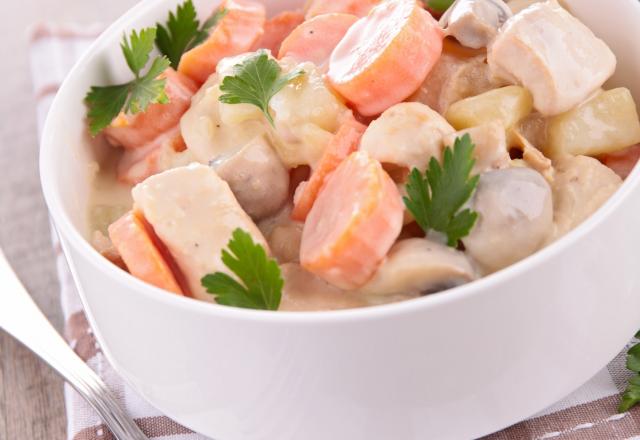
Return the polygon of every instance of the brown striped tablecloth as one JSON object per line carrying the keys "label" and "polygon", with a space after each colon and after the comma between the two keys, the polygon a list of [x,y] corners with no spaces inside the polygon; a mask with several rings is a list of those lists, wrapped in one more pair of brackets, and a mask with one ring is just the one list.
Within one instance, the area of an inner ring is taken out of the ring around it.
{"label": "brown striped tablecloth", "polygon": [[[490,440],[533,439],[581,440],[600,439],[640,439],[640,407],[624,414],[617,414],[616,409],[621,393],[630,374],[625,368],[625,356],[623,352],[579,390],[536,416],[485,438]],[[170,440],[197,440],[206,438],[185,428],[162,414],[134,393],[112,369],[101,352],[83,312],[81,303],[57,241],[54,235],[53,239],[58,261],[58,272],[61,284],[61,300],[66,322],[65,335],[70,344],[83,360],[101,376],[124,406],[149,437]],[[41,23],[33,28],[30,54],[34,91],[38,100],[38,122],[41,129],[52,100],[63,79],[74,63],[99,33],[102,26],[87,27],[46,25]],[[66,385],[65,394],[68,419],[68,438],[74,440],[97,440],[114,439],[93,410],[72,388]]]}

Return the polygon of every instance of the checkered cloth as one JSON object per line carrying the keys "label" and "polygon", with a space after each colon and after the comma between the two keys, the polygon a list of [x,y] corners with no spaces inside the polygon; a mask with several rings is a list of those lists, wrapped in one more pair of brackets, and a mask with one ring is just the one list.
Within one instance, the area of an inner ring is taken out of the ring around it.
{"label": "checkered cloth", "polygon": [[[616,409],[621,393],[630,374],[625,368],[625,356],[624,351],[580,389],[553,406],[532,418],[486,438],[491,440],[524,439],[619,439],[640,438],[640,407],[624,414],[617,414]],[[132,391],[114,371],[101,352],[83,312],[83,308],[59,246],[53,238],[58,260],[58,269],[61,286],[61,298],[66,324],[66,338],[79,356],[100,375],[118,399],[149,437],[171,440],[193,440],[205,438],[183,427],[159,412]],[[69,69],[99,33],[100,27],[85,27],[40,25],[33,29],[30,53],[35,94],[38,100],[38,120],[41,128],[53,97]],[[114,439],[94,410],[67,384],[65,390],[68,421],[68,438],[76,440]]]}

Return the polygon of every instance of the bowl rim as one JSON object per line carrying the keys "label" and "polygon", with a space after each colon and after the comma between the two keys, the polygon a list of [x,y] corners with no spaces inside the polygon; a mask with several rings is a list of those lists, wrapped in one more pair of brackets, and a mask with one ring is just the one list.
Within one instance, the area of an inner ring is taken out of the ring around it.
{"label": "bowl rim", "polygon": [[[92,265],[105,275],[141,295],[169,306],[225,319],[237,319],[279,324],[328,324],[347,321],[364,321],[390,318],[407,313],[417,313],[464,300],[475,295],[481,295],[495,286],[516,280],[521,274],[534,270],[544,264],[549,259],[573,246],[577,241],[587,239],[590,232],[610,216],[615,214],[633,191],[640,185],[640,167],[636,166],[618,190],[592,215],[560,239],[522,260],[494,273],[457,287],[421,297],[390,303],[357,308],[326,311],[271,311],[246,309],[219,305],[169,293],[137,278],[111,263],[97,251],[73,224],[61,201],[56,176],[59,171],[52,160],[56,150],[54,115],[60,111],[66,96],[74,87],[74,78],[80,75],[87,65],[95,61],[92,55],[100,48],[116,41],[116,36],[141,16],[166,0],[144,0],[128,10],[119,18],[106,28],[79,59],[66,77],[53,101],[44,126],[40,149],[39,167],[42,191],[55,228],[63,240],[68,242]],[[640,2],[632,2],[636,6],[640,15]]]}

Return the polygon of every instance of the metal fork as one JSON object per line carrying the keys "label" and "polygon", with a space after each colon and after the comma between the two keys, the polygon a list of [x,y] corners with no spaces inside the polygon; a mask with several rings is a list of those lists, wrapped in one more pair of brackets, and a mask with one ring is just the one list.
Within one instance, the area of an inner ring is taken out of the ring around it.
{"label": "metal fork", "polygon": [[0,249],[0,327],[31,350],[62,376],[99,413],[103,420],[118,440],[148,440],[148,438],[124,411],[111,394],[104,383],[73,351],[53,327],[34,302],[14,272]]}

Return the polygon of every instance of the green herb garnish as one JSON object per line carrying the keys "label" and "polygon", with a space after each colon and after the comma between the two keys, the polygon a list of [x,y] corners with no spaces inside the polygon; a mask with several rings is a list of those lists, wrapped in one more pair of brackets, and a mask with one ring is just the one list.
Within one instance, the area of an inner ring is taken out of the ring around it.
{"label": "green herb garnish", "polygon": [[210,32],[227,13],[227,10],[223,8],[218,10],[207,20],[201,26],[194,6],[192,0],[186,0],[183,4],[179,5],[175,13],[170,12],[165,26],[159,23],[157,25],[157,34],[155,40],[156,45],[161,53],[165,55],[171,62],[172,67],[177,69],[183,54],[193,48],[204,42],[208,37]]}
{"label": "green herb garnish", "polygon": [[441,13],[446,12],[446,10],[456,1],[454,0],[423,0],[426,6],[433,10]]}
{"label": "green herb garnish", "polygon": [[210,293],[216,295],[215,299],[218,304],[253,309],[277,310],[280,305],[282,290],[284,284],[280,269],[275,260],[268,257],[263,246],[254,242],[250,234],[241,229],[237,229],[232,232],[232,237],[227,246],[229,250],[222,250],[222,261],[237,277],[242,283],[222,272],[207,275],[201,279],[202,286]]}
{"label": "green herb garnish", "polygon": [[[619,405],[618,410],[621,413],[625,412],[629,410],[640,402],[640,343],[637,343],[628,350],[627,356],[626,367],[635,373],[635,375],[629,379],[628,384],[623,394]],[[636,339],[640,339],[640,330],[635,336]]]}
{"label": "green herb garnish", "polygon": [[408,196],[404,198],[404,203],[426,234],[430,229],[446,234],[448,238],[448,245],[453,247],[457,246],[460,239],[469,234],[478,217],[477,213],[467,209],[459,211],[470,198],[478,184],[479,176],[469,176],[474,165],[473,152],[475,146],[472,142],[470,137],[467,133],[461,138],[456,138],[453,150],[449,147],[445,148],[442,167],[435,158],[431,158],[425,176],[415,167],[410,174],[406,185]]}
{"label": "green herb garnish", "polygon": [[270,124],[274,126],[274,121],[269,111],[269,103],[272,97],[276,94],[291,81],[304,74],[303,70],[297,69],[283,76],[280,66],[275,60],[271,59],[266,51],[262,50],[247,58],[241,63],[234,66],[234,74],[223,79],[220,89],[224,94],[219,97],[219,101],[228,104],[236,104],[245,103],[254,105],[261,109]]}
{"label": "green herb garnish", "polygon": [[169,60],[163,56],[155,58],[146,74],[141,73],[149,61],[156,34],[156,28],[146,28],[137,33],[134,29],[129,38],[125,35],[121,44],[122,51],[128,65],[135,77],[132,81],[122,84],[110,86],[93,86],[84,99],[89,109],[88,114],[90,133],[95,136],[110,124],[122,111],[133,114],[146,111],[149,105],[157,103],[166,104],[169,100],[165,92],[165,79],[158,79],[158,76],[168,68],[170,64]]}

